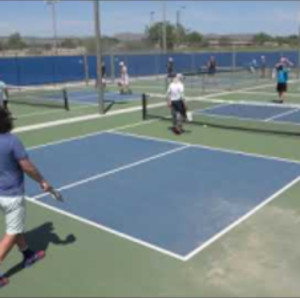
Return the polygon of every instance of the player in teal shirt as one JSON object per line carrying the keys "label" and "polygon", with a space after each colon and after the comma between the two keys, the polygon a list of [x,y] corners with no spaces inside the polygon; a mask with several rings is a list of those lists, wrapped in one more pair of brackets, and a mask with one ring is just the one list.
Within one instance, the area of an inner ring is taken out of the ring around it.
{"label": "player in teal shirt", "polygon": [[288,74],[289,70],[288,69],[285,65],[281,64],[279,64],[276,66],[277,78],[277,87],[276,89],[278,93],[280,103],[284,103],[283,102],[285,98],[285,95],[287,91],[288,87]]}

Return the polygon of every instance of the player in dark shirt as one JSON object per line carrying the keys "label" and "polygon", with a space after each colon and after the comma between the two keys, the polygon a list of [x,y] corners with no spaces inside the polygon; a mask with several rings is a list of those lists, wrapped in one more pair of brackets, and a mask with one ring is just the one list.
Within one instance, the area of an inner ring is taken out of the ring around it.
{"label": "player in dark shirt", "polygon": [[261,70],[261,78],[266,78],[266,71],[267,65],[266,58],[265,56],[261,56],[260,68]]}
{"label": "player in dark shirt", "polygon": [[211,56],[208,61],[207,66],[208,71],[209,75],[214,75],[216,72],[216,66],[217,66],[215,57],[213,56]]}
{"label": "player in dark shirt", "polygon": [[174,73],[174,62],[172,57],[169,57],[168,59],[167,68],[167,72],[168,78],[173,78],[175,74]]}

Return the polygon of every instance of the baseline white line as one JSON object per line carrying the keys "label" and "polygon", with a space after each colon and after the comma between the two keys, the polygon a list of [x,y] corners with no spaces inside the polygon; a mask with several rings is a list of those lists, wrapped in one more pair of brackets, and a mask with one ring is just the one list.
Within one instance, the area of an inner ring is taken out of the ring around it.
{"label": "baseline white line", "polygon": [[292,109],[294,110],[284,112],[268,118],[263,121],[268,122],[282,117],[285,116],[295,113],[299,111],[299,109]]}
{"label": "baseline white line", "polygon": [[[63,186],[58,188],[58,191],[61,191],[73,188],[83,184],[85,184],[92,181],[97,180],[110,175],[129,169],[149,162],[163,157],[168,155],[173,154],[188,148],[190,147],[189,145],[185,145],[178,148],[177,148],[146,158],[118,168],[113,169],[103,173],[98,174],[82,180],[66,185]],[[44,197],[49,195],[48,193],[44,193],[33,197],[33,200],[37,200]]]}
{"label": "baseline white line", "polygon": [[148,248],[166,255],[181,261],[184,261],[184,257],[162,248],[136,238],[120,232],[113,229],[86,219],[71,213],[49,205],[39,201],[34,200],[31,198],[27,198],[27,200],[35,204],[50,210],[78,221],[88,225],[99,229],[119,237],[128,240],[132,242]]}
{"label": "baseline white line", "polygon": [[203,244],[184,257],[184,261],[187,261],[194,257],[197,254],[216,241],[224,235],[253,215],[281,194],[294,185],[300,181],[300,176],[299,176],[281,189],[268,198],[249,212],[245,214],[245,215],[241,217],[233,223],[228,226],[220,232]]}

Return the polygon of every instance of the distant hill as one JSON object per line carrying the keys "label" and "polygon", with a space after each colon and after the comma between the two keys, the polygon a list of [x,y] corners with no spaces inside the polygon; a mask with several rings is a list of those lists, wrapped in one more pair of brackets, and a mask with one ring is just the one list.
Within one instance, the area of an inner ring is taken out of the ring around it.
{"label": "distant hill", "polygon": [[213,34],[205,34],[204,37],[208,39],[219,39],[224,37],[235,40],[251,40],[254,36],[255,34],[222,34],[215,34],[211,33]]}
{"label": "distant hill", "polygon": [[138,41],[142,40],[146,38],[146,36],[145,34],[133,33],[126,32],[124,33],[119,33],[114,35],[114,39],[115,38],[121,41]]}

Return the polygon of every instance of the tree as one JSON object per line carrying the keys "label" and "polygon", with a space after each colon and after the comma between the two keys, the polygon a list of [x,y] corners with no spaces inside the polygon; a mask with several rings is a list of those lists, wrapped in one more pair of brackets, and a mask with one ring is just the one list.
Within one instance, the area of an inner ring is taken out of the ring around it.
{"label": "tree", "polygon": [[253,36],[253,42],[258,45],[262,45],[266,42],[273,41],[273,37],[265,33],[262,32],[257,34]]}
{"label": "tree", "polygon": [[222,46],[227,46],[231,44],[232,42],[230,38],[226,36],[222,36],[219,40],[219,45]]}
{"label": "tree", "polygon": [[176,43],[179,44],[184,43],[186,38],[186,30],[181,24],[177,24],[176,29]]}
{"label": "tree", "polygon": [[185,37],[186,42],[190,45],[198,45],[202,44],[204,39],[203,40],[203,35],[195,31],[193,31],[188,33],[187,33]]}
{"label": "tree", "polygon": [[[163,42],[162,44],[163,36],[163,22],[159,22],[148,28],[146,28],[147,39],[150,43],[155,44],[159,44],[162,49],[163,45]],[[168,50],[173,49],[176,41],[176,37],[177,27],[176,27],[168,22],[166,24],[166,34],[167,48]]]}
{"label": "tree", "polygon": [[70,49],[75,48],[77,47],[77,43],[76,40],[69,38],[64,39],[61,43],[61,47],[65,48],[69,48]]}
{"label": "tree", "polygon": [[7,47],[10,49],[24,49],[26,46],[26,44],[22,39],[21,35],[19,33],[15,33],[11,35],[10,35],[7,41]]}
{"label": "tree", "polygon": [[[119,40],[118,39],[104,36],[101,39],[101,43],[102,53],[109,52],[111,52],[116,45],[119,44]],[[93,37],[88,37],[78,41],[78,46],[84,47],[87,51],[89,53],[94,54],[96,53],[96,49],[95,38]]]}
{"label": "tree", "polygon": [[4,42],[2,41],[0,41],[0,51],[7,49],[6,48],[6,46]]}
{"label": "tree", "polygon": [[297,35],[292,35],[288,36],[288,43],[293,46],[295,46],[299,45],[299,36]]}

